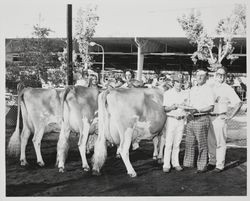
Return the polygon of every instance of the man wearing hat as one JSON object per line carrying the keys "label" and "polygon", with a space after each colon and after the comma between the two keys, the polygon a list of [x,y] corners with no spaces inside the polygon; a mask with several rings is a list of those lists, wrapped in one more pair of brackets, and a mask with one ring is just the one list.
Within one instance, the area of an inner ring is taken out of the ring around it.
{"label": "man wearing hat", "polygon": [[[210,170],[214,169],[214,172],[218,173],[222,171],[224,168],[226,152],[227,125],[227,121],[233,118],[237,113],[241,109],[242,103],[240,99],[232,87],[226,83],[226,76],[227,70],[223,67],[219,67],[215,73],[215,79],[213,87],[212,85],[212,90],[214,94],[215,105],[214,110],[210,115],[211,117],[212,124],[210,127],[208,137],[209,159],[208,169]],[[228,114],[228,107],[230,103],[234,107],[233,111]]]}
{"label": "man wearing hat", "polygon": [[171,160],[172,166],[175,170],[179,171],[183,170],[179,163],[179,147],[182,139],[183,133],[186,114],[186,112],[181,108],[179,108],[180,105],[184,103],[187,98],[186,95],[183,90],[181,90],[183,82],[183,78],[182,74],[177,74],[172,77],[173,84],[173,88],[168,90],[164,93],[163,105],[165,110],[167,114],[166,127],[166,136],[164,156],[163,172],[167,172],[166,173],[170,172],[171,167],[170,162]]}
{"label": "man wearing hat", "polygon": [[202,173],[207,171],[208,146],[207,141],[208,131],[210,124],[209,112],[213,111],[214,105],[214,99],[212,91],[210,87],[205,84],[208,76],[208,73],[206,69],[201,68],[196,71],[196,76],[197,86],[192,87],[189,92],[189,107],[185,108],[190,114],[190,118],[187,124],[186,130],[187,130],[185,141],[185,154],[183,163],[184,167],[194,167],[195,146],[195,142],[197,139],[198,145],[197,173]]}

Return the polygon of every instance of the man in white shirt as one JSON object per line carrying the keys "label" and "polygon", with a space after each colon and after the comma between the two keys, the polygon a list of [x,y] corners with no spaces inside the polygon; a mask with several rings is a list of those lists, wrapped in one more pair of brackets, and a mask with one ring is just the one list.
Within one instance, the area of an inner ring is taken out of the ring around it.
{"label": "man in white shirt", "polygon": [[186,112],[181,108],[179,108],[179,105],[183,104],[187,98],[185,92],[181,90],[183,82],[183,78],[181,74],[179,74],[173,77],[173,88],[168,90],[164,94],[163,104],[164,108],[167,113],[166,128],[165,149],[164,153],[164,157],[163,172],[167,172],[166,173],[170,172],[171,167],[170,162],[171,160],[172,166],[173,168],[178,171],[182,171],[182,168],[179,163],[179,147],[182,139],[183,133],[186,114]]}
{"label": "man in white shirt", "polygon": [[191,115],[191,117],[187,124],[187,131],[185,141],[185,153],[183,165],[188,168],[190,167],[194,167],[195,146],[195,142],[197,139],[198,145],[197,173],[203,173],[207,171],[207,167],[208,146],[207,141],[208,131],[210,123],[209,114],[213,109],[214,105],[214,100],[213,96],[212,91],[207,85],[205,85],[208,75],[207,70],[202,68],[196,71],[196,76],[197,86],[192,87],[189,92],[189,109],[187,108]]}
{"label": "man in white shirt", "polygon": [[[226,149],[227,127],[227,121],[233,118],[241,108],[242,104],[241,100],[235,92],[233,88],[226,83],[226,76],[227,70],[223,67],[219,67],[215,73],[215,81],[213,85],[211,85],[214,96],[215,104],[213,113],[210,114],[212,124],[210,127],[208,137],[209,159],[208,169],[210,170],[214,169],[214,172],[220,173],[224,169],[225,161]],[[229,102],[234,108],[231,114],[227,114],[228,110]]]}

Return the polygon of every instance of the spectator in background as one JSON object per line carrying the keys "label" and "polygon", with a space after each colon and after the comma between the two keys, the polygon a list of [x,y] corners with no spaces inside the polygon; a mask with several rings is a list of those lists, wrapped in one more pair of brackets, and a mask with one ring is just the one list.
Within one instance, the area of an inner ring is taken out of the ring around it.
{"label": "spectator in background", "polygon": [[166,76],[164,74],[160,74],[158,78],[158,83],[157,81],[156,88],[157,88],[163,91],[164,92],[171,88],[171,87],[167,82]]}
{"label": "spectator in background", "polygon": [[241,100],[245,100],[246,98],[246,94],[247,88],[245,84],[243,83],[241,78],[239,77],[237,78],[241,88],[240,92],[241,94],[240,93],[241,97],[240,95]]}
{"label": "spectator in background", "polygon": [[125,83],[120,87],[125,88],[141,87],[143,84],[143,83],[139,81],[134,78],[135,76],[133,71],[131,70],[126,70],[125,73]]}
{"label": "spectator in background", "polygon": [[118,77],[116,80],[116,84],[115,87],[117,88],[121,87],[124,83],[125,82],[121,79],[123,78]]}
{"label": "spectator in background", "polygon": [[226,79],[226,83],[231,86],[235,85],[234,84],[234,75],[232,74],[228,74]]}
{"label": "spectator in background", "polygon": [[98,79],[97,75],[93,74],[91,74],[89,78],[89,87],[94,88],[99,88],[98,83]]}
{"label": "spectator in background", "polygon": [[88,87],[89,85],[88,72],[85,70],[83,70],[81,74],[78,74],[78,76],[77,80],[75,84],[75,86],[80,86],[78,85]]}

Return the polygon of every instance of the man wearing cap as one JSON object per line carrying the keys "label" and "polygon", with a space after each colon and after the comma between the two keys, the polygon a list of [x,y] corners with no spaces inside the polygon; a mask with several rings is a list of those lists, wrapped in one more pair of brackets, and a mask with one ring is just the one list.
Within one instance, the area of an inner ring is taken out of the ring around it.
{"label": "man wearing cap", "polygon": [[[242,105],[242,103],[240,99],[232,87],[226,84],[226,76],[227,70],[223,67],[219,67],[215,73],[215,81],[213,86],[212,84],[212,90],[214,94],[214,98],[215,102],[214,111],[210,115],[211,120],[212,124],[210,127],[208,137],[209,159],[208,169],[210,170],[214,169],[213,171],[217,173],[221,172],[224,168],[226,151],[227,126],[227,122],[235,116],[240,109]],[[234,107],[233,111],[229,114],[227,114],[228,110],[229,103]]]}
{"label": "man wearing cap", "polygon": [[181,90],[183,82],[183,76],[180,74],[178,74],[173,76],[173,88],[168,90],[164,94],[163,105],[165,110],[167,114],[166,127],[166,133],[164,157],[163,172],[167,172],[166,173],[170,172],[171,167],[170,162],[171,160],[172,165],[175,170],[179,171],[183,170],[179,163],[179,147],[182,139],[183,133],[186,114],[186,112],[181,108],[179,108],[180,105],[184,103],[187,98],[184,92],[184,91]]}
{"label": "man wearing cap", "polygon": [[183,165],[188,168],[190,167],[194,167],[195,146],[195,142],[197,139],[198,145],[197,171],[197,173],[203,173],[207,171],[208,146],[207,141],[208,131],[210,123],[209,112],[213,111],[214,105],[214,100],[212,90],[205,84],[208,76],[208,73],[206,69],[201,68],[196,71],[196,76],[197,86],[192,87],[189,92],[189,105],[186,109],[190,114],[190,118],[187,124],[186,130],[187,130],[185,141],[185,153]]}

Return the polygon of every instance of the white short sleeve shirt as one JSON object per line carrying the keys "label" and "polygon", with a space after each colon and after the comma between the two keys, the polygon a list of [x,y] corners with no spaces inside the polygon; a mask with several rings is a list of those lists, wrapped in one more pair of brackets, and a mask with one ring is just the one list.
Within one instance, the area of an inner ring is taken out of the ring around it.
{"label": "white short sleeve shirt", "polygon": [[[175,88],[173,88],[168,90],[164,93],[163,102],[163,106],[165,106],[169,107],[173,105],[174,104],[180,104],[184,103],[187,99],[187,94],[182,90],[179,92],[177,92]],[[180,116],[185,115],[185,113],[183,109],[177,108],[179,109],[173,110],[171,111],[167,113],[167,114],[175,116]]]}
{"label": "white short sleeve shirt", "polygon": [[232,87],[225,83],[219,84],[221,83],[216,83],[212,89],[214,95],[215,105],[214,109],[214,113],[218,113],[218,114],[222,113],[226,113],[228,110],[229,105],[233,106],[241,102],[240,98],[238,96]]}
{"label": "white short sleeve shirt", "polygon": [[190,89],[189,96],[189,104],[190,106],[196,108],[194,109],[200,110],[207,107],[214,105],[214,97],[211,89],[208,85],[204,84],[201,86],[195,86]]}

